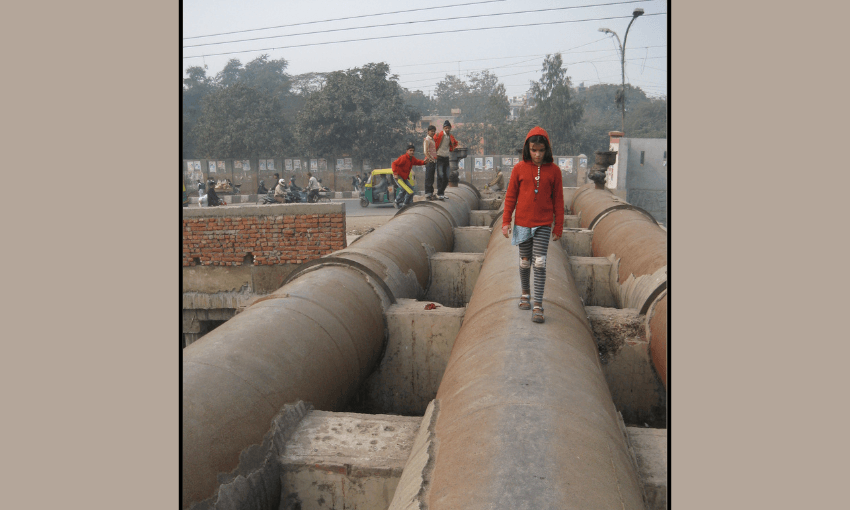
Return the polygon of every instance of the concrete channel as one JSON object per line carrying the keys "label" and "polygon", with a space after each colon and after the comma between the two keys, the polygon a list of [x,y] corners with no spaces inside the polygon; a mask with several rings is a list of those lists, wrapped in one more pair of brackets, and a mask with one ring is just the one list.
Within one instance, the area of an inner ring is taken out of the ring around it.
{"label": "concrete channel", "polygon": [[[423,202],[399,212],[391,221],[339,251],[300,267],[277,289],[183,350],[183,432],[182,507],[188,509],[433,508],[665,508],[666,482],[656,480],[648,494],[646,465],[658,466],[656,445],[667,437],[628,434],[608,388],[585,304],[577,291],[571,268],[577,264],[557,242],[550,245],[545,299],[546,324],[532,324],[529,313],[516,308],[519,286],[515,246],[486,225],[501,218],[470,184],[447,188],[446,202]],[[353,399],[369,392],[383,406],[392,400],[405,415],[345,413]],[[666,323],[666,292],[648,309],[653,321]],[[383,386],[396,380],[409,380],[412,390],[407,393]],[[630,449],[629,436],[644,438],[642,454]],[[441,312],[429,313],[422,305],[437,297]],[[464,276],[449,283],[452,267]],[[417,335],[434,340],[433,344],[416,343]]]}

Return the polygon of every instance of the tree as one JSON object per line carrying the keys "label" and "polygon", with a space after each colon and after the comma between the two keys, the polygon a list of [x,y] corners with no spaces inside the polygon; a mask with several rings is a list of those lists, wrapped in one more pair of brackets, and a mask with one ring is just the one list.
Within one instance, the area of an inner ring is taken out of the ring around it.
{"label": "tree", "polygon": [[667,110],[667,103],[666,99],[658,99],[640,103],[633,107],[629,114],[626,118],[625,129],[628,136],[634,138],[667,138],[667,123],[668,119]]}
{"label": "tree", "polygon": [[542,66],[542,75],[540,80],[532,83],[533,107],[542,127],[547,131],[554,151],[560,153],[570,153],[578,150],[576,127],[583,114],[582,105],[571,98],[570,80],[564,67],[560,53],[545,56]]}
{"label": "tree", "polygon": [[448,75],[436,85],[434,102],[436,111],[438,115],[450,116],[452,108],[459,108],[463,111],[467,97],[469,93],[469,87],[464,81],[453,75]]}
{"label": "tree", "polygon": [[219,87],[228,87],[237,83],[243,70],[241,62],[239,59],[230,59],[223,69],[216,75],[215,84]]}
{"label": "tree", "polygon": [[430,115],[434,108],[434,103],[430,97],[425,95],[422,91],[416,91],[412,92],[406,89],[403,89],[403,97],[406,105],[418,113],[420,117]]}
{"label": "tree", "polygon": [[411,117],[416,118],[416,112],[405,104],[400,86],[395,75],[389,75],[389,66],[385,63],[371,63],[363,67],[330,73],[323,88],[309,96],[298,118],[298,137],[309,156],[328,156],[348,154],[355,158],[380,161],[395,157],[402,152],[404,142],[412,141],[413,135],[410,124]]}
{"label": "tree", "polygon": [[284,103],[290,92],[291,81],[289,76],[285,73],[288,63],[285,59],[269,60],[268,55],[264,54],[245,65],[244,69],[240,73],[238,81],[272,96]]}
{"label": "tree", "polygon": [[282,105],[279,99],[271,94],[250,87],[243,83],[237,83],[229,87],[217,90],[208,95],[203,101],[202,113],[193,131],[197,144],[197,156],[213,158],[253,158],[273,154],[281,154],[287,151],[292,143],[289,129],[284,119]]}
{"label": "tree", "polygon": [[182,96],[182,116],[181,135],[183,143],[182,154],[184,158],[196,157],[196,146],[192,130],[196,124],[201,114],[201,102],[213,89],[213,81],[207,76],[205,67],[195,66],[186,70],[187,77],[183,79]]}

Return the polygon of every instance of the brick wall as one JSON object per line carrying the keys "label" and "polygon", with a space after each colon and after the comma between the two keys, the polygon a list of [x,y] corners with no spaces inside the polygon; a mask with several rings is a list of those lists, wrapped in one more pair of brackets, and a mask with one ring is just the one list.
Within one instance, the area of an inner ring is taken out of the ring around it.
{"label": "brick wall", "polygon": [[253,265],[271,265],[301,263],[309,261],[346,247],[346,234],[344,204],[288,204],[257,206],[230,206],[183,211],[182,226],[182,266],[241,266],[249,254],[253,256]]}

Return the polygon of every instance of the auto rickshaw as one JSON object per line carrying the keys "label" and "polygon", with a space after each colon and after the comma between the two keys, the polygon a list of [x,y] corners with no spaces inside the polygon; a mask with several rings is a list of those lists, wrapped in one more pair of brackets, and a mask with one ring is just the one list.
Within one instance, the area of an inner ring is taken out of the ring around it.
{"label": "auto rickshaw", "polygon": [[[368,178],[360,195],[360,207],[367,207],[371,204],[380,205],[396,205],[395,200],[398,196],[400,191],[399,187],[393,182],[392,175],[393,173],[391,168],[373,170]],[[411,194],[415,193],[415,183],[412,171],[410,175],[411,190]],[[390,198],[389,186],[393,186],[392,198]]]}

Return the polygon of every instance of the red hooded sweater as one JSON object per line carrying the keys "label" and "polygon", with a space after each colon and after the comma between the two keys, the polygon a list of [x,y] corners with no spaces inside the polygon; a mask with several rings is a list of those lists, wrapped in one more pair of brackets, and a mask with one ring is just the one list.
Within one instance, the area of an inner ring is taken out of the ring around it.
{"label": "red hooded sweater", "polygon": [[[561,170],[555,163],[543,163],[539,168],[540,177],[538,191],[535,196],[535,178],[538,174],[538,166],[530,161],[523,160],[513,167],[511,174],[504,201],[503,225],[510,225],[512,216],[515,212],[515,225],[530,227],[553,225],[552,234],[561,237],[563,231],[564,215],[564,203]],[[535,135],[542,135],[549,141],[548,133],[538,126],[533,128],[526,137],[525,146],[529,143],[528,139]]]}
{"label": "red hooded sweater", "polygon": [[405,153],[392,163],[392,169],[394,174],[406,180],[408,179],[412,166],[416,165],[418,166],[425,165],[426,162],[410,156],[406,153]]}
{"label": "red hooded sweater", "polygon": [[[434,136],[435,150],[439,149],[442,139],[445,134],[445,131],[441,131]],[[459,143],[451,133],[449,136],[449,151],[451,152],[457,147]]]}

